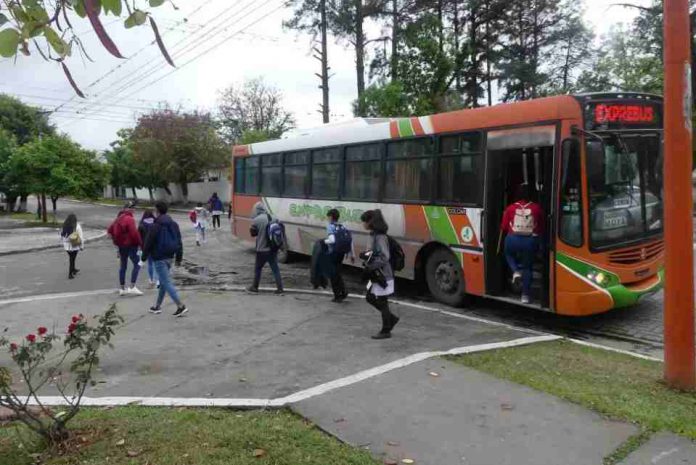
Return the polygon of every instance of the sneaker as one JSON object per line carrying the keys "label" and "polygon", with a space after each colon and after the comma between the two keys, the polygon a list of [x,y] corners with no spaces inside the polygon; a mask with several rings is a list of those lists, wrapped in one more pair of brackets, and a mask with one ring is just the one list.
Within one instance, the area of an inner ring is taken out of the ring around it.
{"label": "sneaker", "polygon": [[391,338],[391,333],[384,332],[380,332],[374,335],[370,337],[375,340],[386,339]]}
{"label": "sneaker", "polygon": [[153,314],[161,314],[162,312],[161,308],[153,306],[154,307],[150,307],[149,312]]}
{"label": "sneaker", "polygon": [[143,292],[139,290],[136,286],[132,286],[127,290],[127,294],[139,296],[143,295]]}
{"label": "sneaker", "polygon": [[276,295],[284,295],[284,290],[282,289],[278,289],[273,293]]}
{"label": "sneaker", "polygon": [[128,294],[128,291],[125,289],[122,288],[118,290],[119,296],[124,296]]}
{"label": "sneaker", "polygon": [[176,312],[172,315],[176,317],[181,317],[186,313],[188,312],[188,308],[184,305],[182,306],[177,308]]}
{"label": "sneaker", "polygon": [[75,275],[79,273],[80,271],[79,269],[75,269],[73,272],[74,275],[75,273]]}
{"label": "sneaker", "polygon": [[521,273],[516,271],[516,272],[513,273],[512,280],[512,284],[515,286],[519,285],[520,281],[522,277]]}
{"label": "sneaker", "polygon": [[258,288],[253,286],[250,286],[245,289],[245,290],[247,293],[254,294],[258,294],[259,292]]}
{"label": "sneaker", "polygon": [[530,301],[530,297],[526,295],[522,295],[521,298],[521,303],[525,304],[529,304],[531,300]]}

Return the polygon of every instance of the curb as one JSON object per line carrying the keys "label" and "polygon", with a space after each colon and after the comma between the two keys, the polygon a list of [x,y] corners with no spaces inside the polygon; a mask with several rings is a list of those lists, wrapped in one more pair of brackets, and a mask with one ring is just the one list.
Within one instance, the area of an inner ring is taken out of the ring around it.
{"label": "curb", "polygon": [[[43,246],[25,249],[0,252],[0,256],[17,255],[15,254],[29,253],[39,251],[48,250],[56,248],[62,248],[62,245],[58,244]],[[106,231],[92,238],[85,239],[83,243],[86,244],[98,241],[104,239],[107,235]]]}
{"label": "curb", "polygon": [[[121,209],[122,206],[104,203],[96,202],[92,202],[73,199],[62,199],[63,201],[68,202],[85,204],[92,205],[108,207]],[[181,209],[175,208],[170,208],[169,211],[183,213],[188,213],[190,210]],[[153,207],[143,207],[136,205],[135,209],[143,210],[147,208],[155,208]]]}

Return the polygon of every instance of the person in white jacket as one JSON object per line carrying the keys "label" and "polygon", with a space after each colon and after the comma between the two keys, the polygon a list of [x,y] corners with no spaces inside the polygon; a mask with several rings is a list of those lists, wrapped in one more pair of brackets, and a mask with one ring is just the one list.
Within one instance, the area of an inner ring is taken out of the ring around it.
{"label": "person in white jacket", "polygon": [[80,272],[76,267],[76,257],[79,251],[84,250],[84,238],[81,226],[78,222],[75,214],[70,213],[65,220],[61,232],[61,238],[64,249],[67,253],[69,258],[69,279],[74,279],[75,275]]}
{"label": "person in white jacket", "polygon": [[198,203],[196,208],[190,213],[190,218],[194,226],[195,231],[196,235],[196,245],[199,246],[203,243],[207,242],[206,236],[206,232],[210,217],[210,213],[207,208],[204,207],[202,203]]}

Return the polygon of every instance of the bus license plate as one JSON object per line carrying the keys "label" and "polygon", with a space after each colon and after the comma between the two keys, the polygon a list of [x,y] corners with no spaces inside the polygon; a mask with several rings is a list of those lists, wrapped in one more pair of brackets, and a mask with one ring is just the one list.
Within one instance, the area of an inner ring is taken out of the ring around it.
{"label": "bus license plate", "polygon": [[603,229],[615,229],[627,226],[628,224],[628,219],[624,212],[618,212],[614,213],[610,212],[606,212],[603,219]]}

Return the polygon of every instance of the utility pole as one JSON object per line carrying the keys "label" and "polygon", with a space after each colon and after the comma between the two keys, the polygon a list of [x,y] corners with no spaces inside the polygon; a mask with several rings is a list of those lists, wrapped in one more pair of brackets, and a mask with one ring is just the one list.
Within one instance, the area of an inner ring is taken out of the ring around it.
{"label": "utility pole", "polygon": [[322,84],[318,87],[322,90],[322,103],[320,107],[324,124],[329,123],[330,108],[329,105],[329,86],[328,82],[330,77],[329,73],[327,43],[327,28],[326,5],[326,0],[320,0],[320,14],[321,50],[314,48],[315,54],[314,56],[321,62],[321,74],[315,73],[316,76],[320,78]]}
{"label": "utility pole", "polygon": [[690,390],[696,388],[696,370],[694,329],[694,302],[692,225],[692,141],[691,112],[692,106],[691,87],[690,20],[688,0],[664,0],[664,113],[664,180],[665,282],[664,305],[664,355],[665,359],[664,374],[666,382],[674,388]]}

